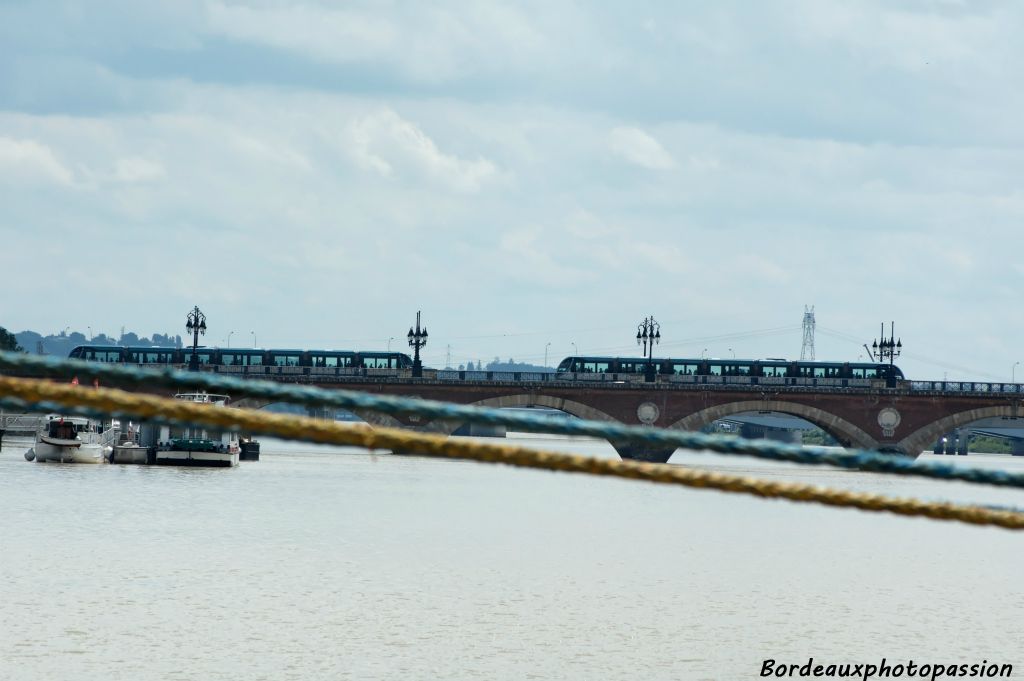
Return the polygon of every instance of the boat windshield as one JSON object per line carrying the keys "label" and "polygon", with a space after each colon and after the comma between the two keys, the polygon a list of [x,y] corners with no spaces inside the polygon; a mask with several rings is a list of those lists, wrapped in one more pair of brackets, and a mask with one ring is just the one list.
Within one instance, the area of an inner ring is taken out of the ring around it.
{"label": "boat windshield", "polygon": [[74,423],[70,421],[66,421],[62,419],[53,420],[48,423],[48,428],[47,433],[51,438],[71,440],[76,439],[77,433],[76,428]]}

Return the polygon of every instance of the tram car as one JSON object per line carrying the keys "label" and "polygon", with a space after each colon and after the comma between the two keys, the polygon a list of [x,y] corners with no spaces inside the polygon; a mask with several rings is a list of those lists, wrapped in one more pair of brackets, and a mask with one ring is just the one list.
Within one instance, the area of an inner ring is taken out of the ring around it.
{"label": "tram car", "polygon": [[882,380],[889,387],[894,387],[905,378],[903,372],[896,365],[880,363],[795,361],[761,359],[757,360],[672,358],[639,358],[575,356],[562,359],[555,372],[567,378],[585,378],[592,374],[596,380],[628,379],[637,374],[645,374],[649,362],[653,363],[660,380],[697,383],[735,383],[769,385],[815,385],[845,387],[869,387]]}
{"label": "tram car", "polygon": [[[199,347],[195,350],[199,366],[221,373],[324,375],[337,374],[362,374],[382,375],[412,368],[413,361],[407,354],[395,352],[281,349],[256,349]],[[191,362],[192,348],[95,345],[82,345],[74,348],[69,354],[70,358],[91,361],[149,366],[157,365],[184,367]]]}

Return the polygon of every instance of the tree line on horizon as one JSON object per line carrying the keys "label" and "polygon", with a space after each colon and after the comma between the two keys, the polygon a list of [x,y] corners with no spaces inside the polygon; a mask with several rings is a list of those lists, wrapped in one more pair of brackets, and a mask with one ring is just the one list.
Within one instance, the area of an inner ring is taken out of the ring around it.
{"label": "tree line on horizon", "polygon": [[182,338],[178,335],[153,333],[151,337],[141,337],[133,332],[123,332],[120,338],[114,338],[102,333],[95,335],[90,339],[84,334],[78,331],[67,332],[66,330],[56,334],[43,335],[37,332],[28,330],[17,333],[12,333],[0,326],[0,350],[30,352],[36,354],[56,355],[66,357],[74,347],[87,344],[136,346],[145,347],[182,347]]}

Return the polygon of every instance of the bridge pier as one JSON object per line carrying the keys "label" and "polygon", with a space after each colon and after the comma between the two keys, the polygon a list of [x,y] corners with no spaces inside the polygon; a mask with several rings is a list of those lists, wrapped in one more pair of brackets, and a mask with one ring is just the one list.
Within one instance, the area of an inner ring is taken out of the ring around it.
{"label": "bridge pier", "polygon": [[968,452],[968,442],[969,436],[968,432],[957,429],[941,436],[938,440],[933,448],[933,453],[937,454],[952,455],[966,455]]}
{"label": "bridge pier", "polygon": [[455,436],[489,437],[492,438],[506,438],[507,427],[503,425],[495,425],[471,423],[466,423],[454,430],[451,434]]}
{"label": "bridge pier", "polygon": [[956,454],[959,455],[969,455],[968,447],[970,436],[970,432],[964,428],[958,431]]}
{"label": "bridge pier", "polygon": [[610,442],[622,459],[645,462],[662,463],[667,463],[669,459],[675,451],[676,447],[666,448],[659,448],[646,445],[641,445],[629,443],[622,443]]}
{"label": "bridge pier", "polygon": [[778,428],[774,428],[767,426],[745,423],[740,428],[740,436],[749,439],[765,439],[789,444],[802,445],[802,431]]}

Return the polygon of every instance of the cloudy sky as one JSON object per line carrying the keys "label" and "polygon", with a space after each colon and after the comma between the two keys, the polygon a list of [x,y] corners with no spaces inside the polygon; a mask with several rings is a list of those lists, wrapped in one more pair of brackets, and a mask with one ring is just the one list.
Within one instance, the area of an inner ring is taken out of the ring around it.
{"label": "cloudy sky", "polygon": [[570,353],[632,354],[637,323],[651,313],[662,323],[662,353],[677,356],[799,356],[804,305],[816,306],[818,359],[856,360],[891,319],[907,350],[899,363],[913,377],[1009,380],[1015,361],[1023,361],[1024,129],[1024,9],[1011,2],[582,2],[301,2],[176,0],[0,1],[0,231],[5,284],[0,323],[12,330],[182,333],[186,313],[196,304],[208,315],[208,343],[278,347],[399,348],[419,308],[429,329],[428,364],[495,357],[549,363]]}

